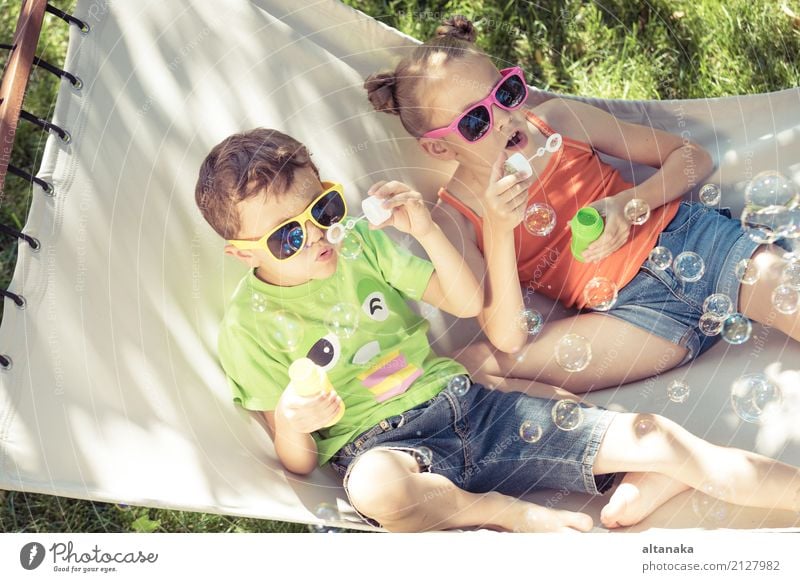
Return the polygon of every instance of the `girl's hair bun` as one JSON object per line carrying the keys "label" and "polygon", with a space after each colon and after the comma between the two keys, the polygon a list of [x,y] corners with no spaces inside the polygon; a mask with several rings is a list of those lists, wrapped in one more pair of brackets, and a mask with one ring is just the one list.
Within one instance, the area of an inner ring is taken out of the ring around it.
{"label": "girl's hair bun", "polygon": [[376,111],[399,115],[400,113],[396,99],[396,77],[394,72],[385,72],[371,75],[365,80],[364,87],[368,93],[368,98]]}
{"label": "girl's hair bun", "polygon": [[440,37],[453,37],[470,43],[474,43],[477,37],[477,31],[471,21],[463,15],[455,15],[444,20],[440,26],[436,30],[436,35]]}

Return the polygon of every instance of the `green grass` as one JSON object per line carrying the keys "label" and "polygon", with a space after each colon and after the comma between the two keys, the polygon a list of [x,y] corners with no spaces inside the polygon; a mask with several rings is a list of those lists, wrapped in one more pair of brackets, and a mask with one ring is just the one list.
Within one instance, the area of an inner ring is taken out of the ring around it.
{"label": "green grass", "polygon": [[[427,39],[439,24],[438,15],[462,13],[473,19],[480,30],[478,44],[500,64],[515,63],[523,67],[531,83],[545,90],[609,98],[642,99],[700,98],[771,91],[800,86],[800,25],[781,10],[781,2],[770,0],[651,0],[647,3],[630,0],[606,0],[587,2],[572,0],[508,1],[454,0],[429,2],[414,0],[349,0],[345,3],[417,38]],[[50,496],[0,491],[0,532],[120,532],[124,531],[211,532],[306,531],[305,526],[253,519],[135,507],[124,510],[115,505]],[[0,222],[21,229],[25,223],[32,189],[28,183],[9,175],[0,207]],[[27,95],[24,108],[47,119],[53,111],[58,83],[54,76],[35,69]],[[46,135],[23,122],[17,133],[13,163],[35,174]],[[48,14],[37,53],[55,65],[63,64],[67,43],[67,25]],[[0,0],[0,42],[10,43],[19,10],[20,0]],[[9,287],[16,259],[16,243],[6,238],[0,253],[0,286]],[[74,0],[57,0],[52,3],[69,12],[74,6]],[[800,0],[785,0],[785,5],[800,15]]]}

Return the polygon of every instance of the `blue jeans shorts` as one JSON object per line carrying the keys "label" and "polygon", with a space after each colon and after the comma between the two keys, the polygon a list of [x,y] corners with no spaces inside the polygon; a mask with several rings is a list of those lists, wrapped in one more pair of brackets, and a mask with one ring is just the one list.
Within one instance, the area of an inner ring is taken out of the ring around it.
{"label": "blue jeans shorts", "polygon": [[[421,470],[443,475],[460,488],[475,493],[494,491],[515,496],[541,489],[559,489],[594,494],[605,493],[612,485],[616,474],[594,475],[592,471],[596,453],[607,429],[616,412],[581,404],[568,418],[573,422],[560,424],[570,430],[559,429],[554,420],[553,408],[559,401],[533,397],[517,392],[500,392],[474,382],[464,394],[445,388],[434,398],[401,414],[389,418],[361,434],[337,452],[330,464],[343,479],[343,485],[349,499],[348,478],[359,457],[368,451],[379,448],[399,450],[411,455],[418,461]],[[359,513],[369,524],[379,525],[376,521]],[[426,447],[431,453],[421,454]]]}
{"label": "blue jeans shorts", "polygon": [[672,268],[659,271],[648,258],[633,279],[620,291],[615,306],[607,314],[625,321],[687,349],[688,353],[681,364],[689,362],[713,346],[722,336],[707,336],[698,329],[699,319],[703,313],[703,301],[710,295],[717,293],[728,295],[737,306],[740,284],[735,274],[735,267],[740,260],[750,258],[760,245],[744,233],[738,220],[732,219],[729,209],[716,210],[697,202],[682,201],[675,216],[658,238],[657,245],[667,247],[674,257],[685,251],[692,251],[700,255],[705,263],[705,273],[697,282],[684,282],[676,277]]}

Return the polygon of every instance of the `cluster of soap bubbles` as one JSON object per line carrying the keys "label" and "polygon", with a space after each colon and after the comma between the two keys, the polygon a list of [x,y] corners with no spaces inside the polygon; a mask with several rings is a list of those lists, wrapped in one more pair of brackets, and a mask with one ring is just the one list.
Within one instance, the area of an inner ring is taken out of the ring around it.
{"label": "cluster of soap bubbles", "polygon": [[554,209],[549,205],[545,203],[533,203],[526,210],[523,222],[524,226],[529,233],[535,236],[547,236],[552,232],[556,225],[556,214]]}
{"label": "cluster of soap bubbles", "polygon": [[591,360],[592,356],[591,343],[584,337],[577,334],[566,334],[555,345],[554,353],[557,364],[566,371],[571,372],[579,372],[587,368]]}
{"label": "cluster of soap bubbles", "polygon": [[794,182],[778,172],[768,171],[756,175],[747,185],[745,191],[745,208],[741,217],[742,227],[752,239],[760,244],[772,243],[781,238],[793,239],[800,238],[800,190]]}
{"label": "cluster of soap bubbles", "polygon": [[750,423],[758,423],[762,419],[762,415],[766,410],[780,405],[782,401],[782,393],[779,387],[769,380],[767,376],[761,373],[743,375],[735,381],[731,390],[731,403],[734,410],[741,419]]}
{"label": "cluster of soap bubbles", "polygon": [[683,380],[673,380],[668,387],[667,394],[670,400],[675,403],[682,403],[686,401],[690,394],[690,386]]}
{"label": "cluster of soap bubbles", "polygon": [[687,283],[699,281],[705,273],[705,263],[701,256],[694,252],[690,251],[683,251],[674,258],[669,248],[662,246],[657,246],[651,250],[648,258],[653,266],[658,270],[664,271],[671,267],[676,277],[680,280]]}
{"label": "cluster of soap bubbles", "polygon": [[718,293],[710,295],[706,298],[703,304],[703,313],[699,320],[698,326],[701,332],[708,336],[714,336],[719,334],[722,330],[724,321],[733,313],[734,309],[733,303],[731,299],[728,295]]}
{"label": "cluster of soap bubbles", "polygon": [[605,277],[593,277],[584,288],[583,295],[586,306],[597,311],[607,311],[611,309],[617,301],[618,295],[618,290],[615,282]]}
{"label": "cluster of soap bubbles", "polygon": [[623,211],[625,218],[633,225],[642,225],[649,219],[651,211],[649,206],[645,200],[634,198],[627,203],[624,208]]}

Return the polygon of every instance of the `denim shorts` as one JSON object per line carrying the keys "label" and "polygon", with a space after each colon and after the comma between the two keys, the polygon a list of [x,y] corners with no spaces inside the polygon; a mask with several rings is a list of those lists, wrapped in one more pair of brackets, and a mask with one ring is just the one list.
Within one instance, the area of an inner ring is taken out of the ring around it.
{"label": "denim shorts", "polygon": [[675,216],[658,238],[657,246],[664,246],[671,251],[673,258],[686,250],[700,254],[705,264],[705,273],[697,282],[686,282],[676,277],[672,267],[660,271],[648,258],[635,276],[619,293],[616,304],[607,313],[688,349],[687,354],[681,364],[689,362],[713,346],[722,336],[707,336],[698,329],[699,319],[703,313],[703,301],[710,295],[717,293],[728,295],[737,306],[740,284],[735,274],[735,267],[740,260],[750,258],[759,246],[742,230],[740,222],[732,218],[728,208],[717,210],[696,202],[682,201]]}
{"label": "denim shorts", "polygon": [[[388,418],[360,435],[337,452],[330,464],[343,479],[343,485],[349,499],[348,478],[359,456],[378,447],[399,450],[414,456],[421,470],[443,475],[460,488],[475,493],[494,491],[517,497],[539,489],[559,489],[594,494],[605,493],[612,485],[616,474],[593,475],[592,470],[597,451],[607,429],[616,412],[584,404],[566,405],[571,413],[559,429],[554,418],[554,407],[562,401],[531,397],[519,392],[501,392],[470,381],[470,388],[459,393],[447,387],[432,399],[399,415]],[[368,523],[379,526],[376,521],[359,513]]]}

